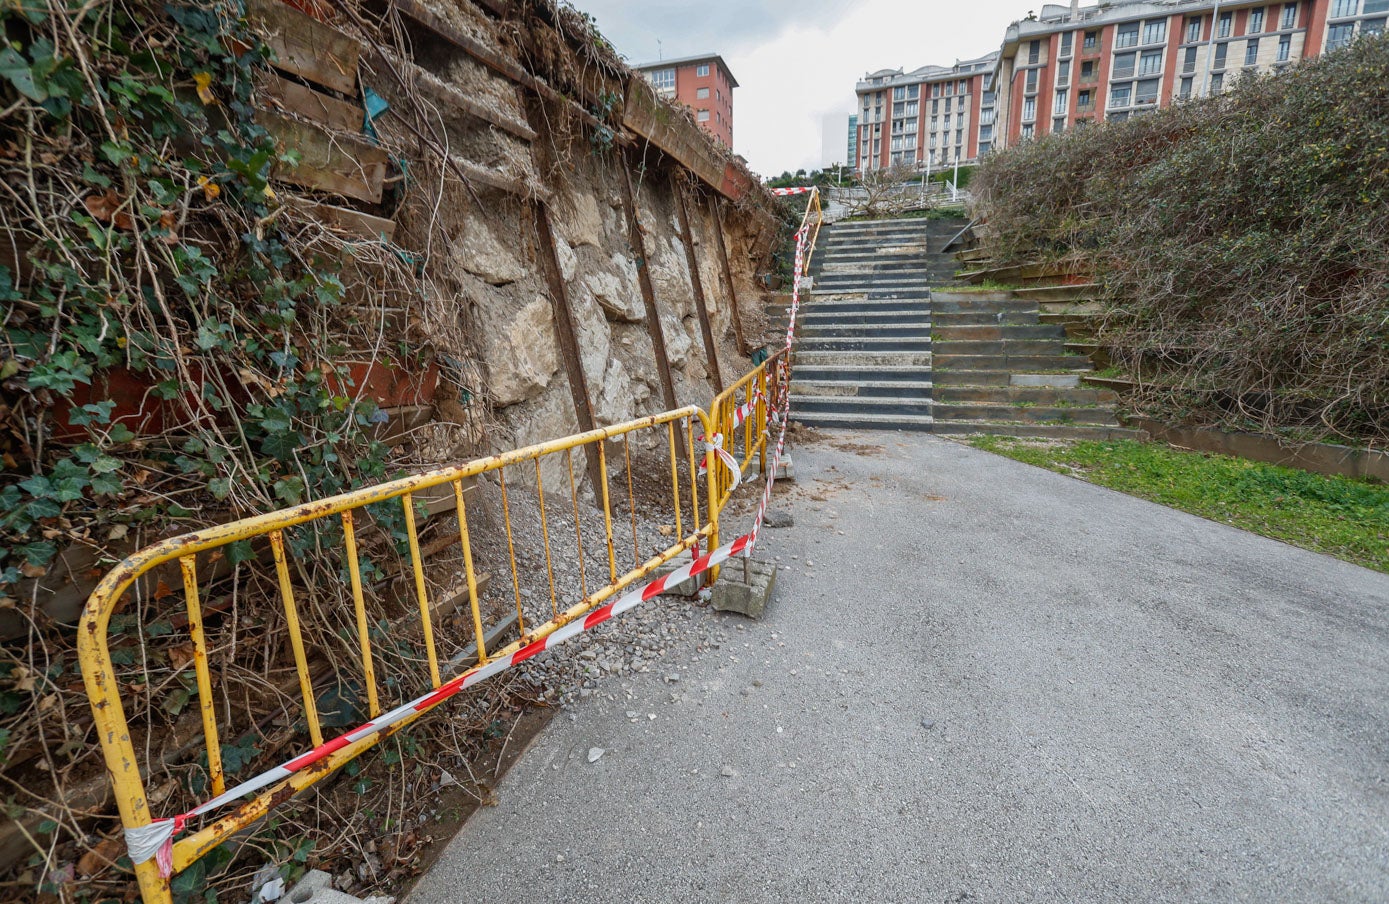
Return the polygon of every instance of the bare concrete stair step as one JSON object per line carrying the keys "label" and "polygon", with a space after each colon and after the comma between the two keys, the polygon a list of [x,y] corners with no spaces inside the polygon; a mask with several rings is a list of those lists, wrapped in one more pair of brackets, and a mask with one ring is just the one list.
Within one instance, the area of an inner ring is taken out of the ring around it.
{"label": "bare concrete stair step", "polygon": [[791,392],[794,397],[799,396],[877,398],[905,398],[931,400],[934,385],[928,380],[834,380],[804,379],[793,377]]}
{"label": "bare concrete stair step", "polygon": [[814,367],[835,366],[863,368],[886,367],[932,367],[932,353],[928,351],[837,351],[809,350],[798,348],[793,353],[794,364]]}
{"label": "bare concrete stair step", "polygon": [[816,321],[803,323],[799,332],[801,338],[865,337],[892,338],[917,338],[932,339],[931,325],[928,321],[917,320],[903,323],[845,324],[847,323]]}
{"label": "bare concrete stair step", "polygon": [[944,435],[996,435],[1031,438],[1067,439],[1104,441],[1140,438],[1141,431],[1120,426],[1038,424],[1018,422],[962,421],[938,421],[933,432]]}
{"label": "bare concrete stair step", "polygon": [[1036,311],[975,311],[965,312],[944,310],[938,311],[933,310],[933,319],[938,325],[946,327],[979,326],[1031,326],[1038,325],[1039,319]]}
{"label": "bare concrete stair step", "polygon": [[799,413],[793,407],[790,419],[806,426],[820,428],[834,428],[868,430],[891,430],[913,432],[932,432],[933,419],[928,415],[909,416],[903,415],[858,413],[854,414],[834,414],[809,412]]}
{"label": "bare concrete stair step", "polygon": [[1063,388],[1016,386],[1010,384],[989,386],[969,385],[942,385],[933,388],[933,399],[947,403],[986,403],[1012,405],[1020,402],[1054,407],[1057,403],[1072,406],[1082,406],[1113,405],[1117,400],[1117,393],[1109,390],[1082,388]]}
{"label": "bare concrete stair step", "polygon": [[1066,333],[1063,328],[1034,324],[1004,324],[965,325],[946,323],[937,323],[934,330],[934,336],[939,342],[978,341],[1041,340],[1046,339],[1059,341],[1065,339]]}
{"label": "bare concrete stair step", "polygon": [[973,421],[995,421],[1029,423],[1063,422],[1084,425],[1119,425],[1111,407],[1090,407],[1023,405],[1004,403],[970,402],[948,402],[936,398],[932,413],[938,421],[956,420]]}
{"label": "bare concrete stair step", "polygon": [[932,347],[931,341],[928,335],[923,337],[905,338],[850,337],[836,338],[804,337],[797,340],[796,351],[813,352],[840,351],[853,352],[930,352]]}
{"label": "bare concrete stair step", "polygon": [[847,365],[819,365],[798,363],[793,373],[793,381],[856,382],[878,382],[927,383],[932,381],[932,373],[929,367],[916,365],[903,366],[895,365],[881,365],[866,367]]}
{"label": "bare concrete stair step", "polygon": [[997,315],[999,313],[1029,313],[1035,316],[1038,312],[1037,306],[1033,303],[1021,300],[1011,299],[983,300],[959,300],[949,297],[951,293],[937,290],[932,295],[933,307],[944,313],[955,313],[970,314],[985,313]]}
{"label": "bare concrete stair step", "polygon": [[943,355],[990,355],[1016,357],[1063,354],[1065,344],[1059,337],[1039,339],[969,340],[939,340],[938,352]]}
{"label": "bare concrete stair step", "polygon": [[937,389],[948,386],[1010,386],[1011,372],[1005,369],[977,370],[957,369],[936,370],[932,371],[932,380]]}
{"label": "bare concrete stair step", "polygon": [[1075,356],[1059,355],[973,355],[941,352],[936,355],[938,367],[973,371],[988,370],[1008,370],[1022,372],[1057,370],[1073,372],[1089,371],[1093,369],[1088,359]]}

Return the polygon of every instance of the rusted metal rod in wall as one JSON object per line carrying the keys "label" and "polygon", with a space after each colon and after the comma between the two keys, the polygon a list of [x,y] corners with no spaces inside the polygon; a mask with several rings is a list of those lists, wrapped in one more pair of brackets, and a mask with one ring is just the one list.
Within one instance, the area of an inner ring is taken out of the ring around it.
{"label": "rusted metal rod in wall", "polygon": [[721,273],[727,297],[738,350],[742,354],[749,354],[750,350],[746,344],[741,321],[740,307],[730,267],[722,223],[722,203],[717,196],[710,194],[707,198],[709,213],[714,229],[714,236]]}
{"label": "rusted metal rod in wall", "polygon": [[693,298],[698,315],[705,349],[709,374],[717,393],[723,393],[724,384],[718,361],[716,346],[699,270],[698,258],[692,235],[690,220],[684,193],[683,179],[679,170],[672,168],[670,181],[689,270]]}
{"label": "rusted metal rod in wall", "polygon": [[[547,206],[543,201],[537,201],[532,204],[541,261],[548,285],[554,319],[555,332],[571,390],[577,420],[581,431],[586,432],[595,429],[594,409],[587,386],[577,341],[576,327],[570,306],[556,249]],[[596,446],[585,446],[588,474],[595,494],[603,484],[602,470]]]}
{"label": "rusted metal rod in wall", "polygon": [[636,264],[639,284],[645,308],[645,318],[652,345],[665,405],[670,409],[677,407],[672,372],[649,269],[649,263],[631,172],[632,166],[640,164],[640,158],[633,154],[626,157],[620,180],[631,248]]}

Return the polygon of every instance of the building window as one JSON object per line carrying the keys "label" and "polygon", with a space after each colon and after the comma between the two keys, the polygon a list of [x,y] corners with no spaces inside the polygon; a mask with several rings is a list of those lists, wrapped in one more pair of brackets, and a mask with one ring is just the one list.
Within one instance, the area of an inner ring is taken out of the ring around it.
{"label": "building window", "polygon": [[1332,18],[1336,18],[1352,16],[1357,14],[1359,6],[1359,0],[1335,0],[1330,14]]}
{"label": "building window", "polygon": [[1195,68],[1198,49],[1195,47],[1187,47],[1184,52],[1182,72],[1188,74],[1194,72]]}
{"label": "building window", "polygon": [[1181,98],[1186,99],[1191,97],[1193,82],[1193,77],[1185,77],[1180,80],[1178,95]]}
{"label": "building window", "polygon": [[914,84],[907,87],[907,99],[912,100],[917,99],[919,95],[919,90],[920,86]]}
{"label": "building window", "polygon": [[697,99],[707,99],[710,95],[710,89],[707,87],[702,87],[697,89],[696,95]]}
{"label": "building window", "polygon": [[1125,107],[1130,104],[1131,96],[1131,83],[1124,83],[1111,86],[1111,91],[1109,105],[1111,107]]}
{"label": "building window", "polygon": [[1052,133],[1060,133],[1064,131],[1065,121],[1065,117],[1058,117],[1053,119]]}
{"label": "building window", "polygon": [[1026,71],[1025,82],[1025,92],[1035,92],[1037,88],[1039,70],[1035,69],[1030,69]]}
{"label": "building window", "polygon": [[1035,65],[1039,63],[1040,55],[1040,40],[1034,40],[1029,43],[1028,61],[1029,65]]}
{"label": "building window", "polygon": [[995,120],[995,113],[993,109],[986,109],[981,111],[979,121],[981,125],[991,125]]}
{"label": "building window", "polygon": [[893,100],[905,100],[905,86],[899,86],[893,89]]}
{"label": "building window", "polygon": [[1158,98],[1160,83],[1160,79],[1151,79],[1141,80],[1136,83],[1135,102],[1139,104],[1155,103]]}
{"label": "building window", "polygon": [[1145,75],[1156,74],[1162,70],[1162,51],[1146,51],[1142,53],[1139,62],[1139,75]]}
{"label": "building window", "polygon": [[1118,48],[1124,48],[1137,46],[1139,37],[1139,23],[1134,22],[1121,25],[1117,28],[1116,33],[1115,46]]}
{"label": "building window", "polygon": [[1282,14],[1281,29],[1290,29],[1295,27],[1297,7],[1297,3],[1289,3],[1284,5]]}
{"label": "building window", "polygon": [[658,91],[674,91],[676,84],[676,74],[674,69],[661,69],[650,72],[650,78],[653,85]]}
{"label": "building window", "polygon": [[1210,86],[1210,93],[1213,95],[1221,92],[1223,85],[1223,73],[1216,73],[1211,77]]}
{"label": "building window", "polygon": [[981,101],[984,106],[992,106],[995,102],[995,95],[993,91],[985,91]]}
{"label": "building window", "polygon": [[1080,77],[1082,81],[1088,81],[1095,78],[1095,61],[1083,61],[1081,65],[1081,70]]}
{"label": "building window", "polygon": [[710,73],[710,65],[707,63],[698,64],[696,71],[697,77],[707,77]]}
{"label": "building window", "polygon": [[1333,25],[1328,29],[1327,49],[1332,50],[1337,49],[1346,45],[1351,41],[1353,34],[1354,26],[1352,22],[1347,24]]}
{"label": "building window", "polygon": [[1080,110],[1088,108],[1092,105],[1092,92],[1087,89],[1078,92],[1077,101],[1077,109]]}
{"label": "building window", "polygon": [[993,132],[993,126],[991,125],[980,126],[979,133],[980,141],[991,140]]}
{"label": "building window", "polygon": [[1367,19],[1362,22],[1362,35],[1380,35],[1384,33],[1387,23],[1389,23],[1389,17],[1381,17],[1377,19]]}
{"label": "building window", "polygon": [[932,114],[938,114],[940,106],[940,100],[932,100],[931,110]]}
{"label": "building window", "polygon": [[1033,137],[1034,133],[1034,128],[1032,124],[1026,123],[1021,126],[1020,133],[1022,138],[1029,139]]}
{"label": "building window", "polygon": [[1070,65],[1069,62],[1060,67],[1056,76],[1056,84],[1059,88],[1068,86],[1070,78]]}
{"label": "building window", "polygon": [[710,111],[706,110],[699,110],[697,113],[697,122],[707,122],[710,118]]}
{"label": "building window", "polygon": [[895,103],[893,106],[893,118],[899,118],[903,116],[905,112],[905,105],[902,103]]}
{"label": "building window", "polygon": [[918,106],[918,102],[914,101],[908,101],[905,106],[905,115],[911,117],[917,116],[919,111]]}
{"label": "building window", "polygon": [[1083,50],[1092,50],[1098,47],[1098,31],[1085,31],[1082,44]]}
{"label": "building window", "polygon": [[1125,111],[1123,112],[1110,113],[1106,116],[1107,120],[1113,122],[1121,122],[1126,121],[1129,117],[1129,113]]}
{"label": "building window", "polygon": [[1165,41],[1166,35],[1166,19],[1147,20],[1143,27],[1143,44],[1153,44]]}
{"label": "building window", "polygon": [[952,111],[953,102],[953,98],[947,97],[945,100],[944,110],[948,113]]}
{"label": "building window", "polygon": [[1074,36],[1072,32],[1067,32],[1061,35],[1060,54],[1061,57],[1069,57],[1072,52]]}
{"label": "building window", "polygon": [[1289,60],[1290,55],[1291,35],[1284,35],[1280,36],[1277,53],[1277,61],[1281,62],[1285,62]]}
{"label": "building window", "polygon": [[1264,29],[1265,12],[1263,8],[1258,8],[1251,11],[1249,22],[1248,33],[1253,34],[1261,33]]}
{"label": "building window", "polygon": [[1115,55],[1111,77],[1116,79],[1131,78],[1134,74],[1137,54],[1132,52]]}
{"label": "building window", "polygon": [[1065,89],[1056,90],[1054,110],[1064,112],[1067,106],[1068,98],[1068,91]]}
{"label": "building window", "polygon": [[1036,111],[1036,102],[1035,98],[1029,97],[1024,100],[1022,111],[1022,120],[1031,120],[1035,119]]}
{"label": "building window", "polygon": [[1186,21],[1186,43],[1194,43],[1200,40],[1201,24],[1201,17],[1188,17]]}
{"label": "building window", "polygon": [[1213,69],[1223,69],[1226,64],[1227,54],[1229,45],[1225,43],[1220,43],[1216,47]]}
{"label": "building window", "polygon": [[1217,31],[1217,36],[1222,38],[1230,36],[1232,27],[1233,14],[1229,12],[1225,12],[1220,15]]}
{"label": "building window", "polygon": [[1252,66],[1256,64],[1258,55],[1259,43],[1259,39],[1248,39],[1246,46],[1246,50],[1244,64],[1246,66]]}

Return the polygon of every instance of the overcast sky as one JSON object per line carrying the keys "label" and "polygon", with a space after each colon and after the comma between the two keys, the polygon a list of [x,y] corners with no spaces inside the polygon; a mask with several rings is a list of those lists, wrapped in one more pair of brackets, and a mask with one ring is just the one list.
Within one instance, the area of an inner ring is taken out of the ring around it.
{"label": "overcast sky", "polygon": [[1008,24],[1042,8],[1036,0],[776,0],[704,0],[696,3],[667,0],[573,0],[578,8],[592,15],[602,33],[631,64],[716,52],[724,57],[740,86],[734,93],[734,146],[759,174],[770,177],[787,170],[820,167],[822,116],[832,112],[853,113],[855,82],[868,72],[885,68],[914,69],[928,64],[951,65],[958,59],[972,59],[998,48]]}

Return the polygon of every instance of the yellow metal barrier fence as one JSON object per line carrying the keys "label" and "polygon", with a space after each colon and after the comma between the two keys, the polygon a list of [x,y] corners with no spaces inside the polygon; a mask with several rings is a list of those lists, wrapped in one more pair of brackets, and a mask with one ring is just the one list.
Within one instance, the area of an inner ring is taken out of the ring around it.
{"label": "yellow metal barrier fence", "polygon": [[[719,395],[706,414],[695,405],[166,539],[129,556],[105,576],[90,598],[79,625],[79,658],[127,840],[156,823],[147,786],[151,764],[140,759],[160,728],[151,722],[131,728],[122,696],[149,695],[156,676],[162,689],[177,688],[191,665],[187,697],[196,699],[206,760],[204,782],[213,796],[229,796],[221,740],[249,727],[234,725],[226,692],[220,706],[213,689],[237,664],[235,619],[219,606],[210,620],[203,591],[259,565],[274,569],[266,591],[278,594],[289,649],[264,655],[267,674],[291,660],[300,701],[282,700],[289,725],[299,726],[321,758],[242,797],[234,809],[164,846],[167,855],[134,864],[145,904],[169,904],[171,879],[235,834],[429,711],[432,703],[354,741],[347,732],[326,742],[318,700],[329,686],[313,668],[329,653],[306,640],[306,626],[315,627],[356,653],[364,711],[374,720],[383,715],[380,654],[384,633],[370,621],[368,600],[379,610],[391,587],[404,584],[414,615],[389,625],[395,658],[428,674],[404,675],[391,692],[400,700],[411,700],[410,687],[440,689],[508,658],[595,610],[684,551],[719,546],[719,514],[733,492],[733,475],[696,441],[720,442],[745,473],[755,459],[765,472],[769,417],[788,392],[789,356],[784,348]],[[109,635],[112,617],[133,601],[138,613],[175,592],[160,578],[175,563],[185,605],[187,653],[154,677],[147,662],[116,666]],[[444,540],[421,542],[420,519],[447,510],[454,518],[463,576],[464,632],[437,632],[439,588],[431,589],[424,558]],[[500,650],[487,650],[481,570],[474,556],[481,544],[508,568],[518,639]],[[505,537],[480,535],[468,509],[469,482],[485,474],[494,477]],[[534,496],[544,560],[519,565],[512,510],[519,492]],[[643,536],[636,485],[649,501],[656,480],[669,483],[659,536]],[[589,507],[581,498],[573,460],[575,449],[597,455],[602,480]],[[326,578],[304,571],[305,551],[322,558],[325,550],[340,550],[340,571]],[[811,250],[821,219],[818,192],[811,195],[801,228]],[[556,580],[556,563],[577,561],[578,589]],[[572,521],[574,543],[556,554],[560,521]],[[547,503],[546,472],[562,486],[553,496],[569,503],[566,510]],[[382,562],[395,546],[400,561],[392,581]],[[201,810],[180,816],[167,836],[200,819]],[[442,672],[467,660],[475,662],[446,683]],[[612,486],[610,458],[620,453],[619,481]],[[585,512],[603,515],[585,536]],[[631,542],[631,566],[626,561],[627,526]],[[796,278],[809,268],[808,251]]]}

